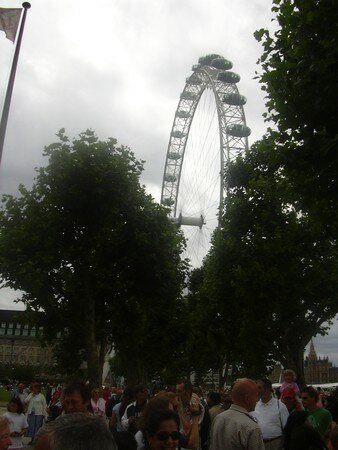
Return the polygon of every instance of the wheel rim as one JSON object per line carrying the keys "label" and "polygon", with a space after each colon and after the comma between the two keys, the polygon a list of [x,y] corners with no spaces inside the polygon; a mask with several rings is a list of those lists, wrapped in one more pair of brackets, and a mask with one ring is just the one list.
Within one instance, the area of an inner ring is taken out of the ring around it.
{"label": "wheel rim", "polygon": [[[193,267],[199,266],[208,250],[212,232],[218,225],[218,212],[223,204],[227,189],[227,181],[224,177],[225,165],[248,148],[248,137],[250,130],[246,125],[244,110],[245,98],[240,95],[236,84],[240,78],[236,73],[226,70],[217,68],[213,66],[225,62],[230,69],[233,64],[218,56],[205,63],[193,66],[193,74],[187,79],[176,110],[168,146],[162,186],[161,203],[169,208],[169,218],[180,226],[187,240],[187,250],[183,256],[189,258]],[[200,58],[201,62],[206,58]]]}

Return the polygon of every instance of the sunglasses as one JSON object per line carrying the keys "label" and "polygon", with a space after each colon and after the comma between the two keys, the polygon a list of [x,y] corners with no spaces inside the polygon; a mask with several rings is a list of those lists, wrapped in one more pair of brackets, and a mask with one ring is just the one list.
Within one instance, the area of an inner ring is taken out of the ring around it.
{"label": "sunglasses", "polygon": [[302,396],[301,399],[303,400],[307,400],[309,397],[308,396],[304,397],[306,396]]}
{"label": "sunglasses", "polygon": [[174,431],[170,433],[165,431],[161,431],[157,433],[156,434],[155,436],[161,441],[167,441],[171,436],[172,440],[179,440],[180,434],[178,431]]}

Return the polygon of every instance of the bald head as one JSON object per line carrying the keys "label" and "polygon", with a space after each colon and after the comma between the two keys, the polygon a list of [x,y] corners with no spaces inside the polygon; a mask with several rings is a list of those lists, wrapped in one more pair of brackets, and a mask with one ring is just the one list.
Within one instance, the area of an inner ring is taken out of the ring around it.
{"label": "bald head", "polygon": [[234,384],[231,394],[232,399],[234,405],[240,406],[248,411],[253,411],[258,400],[258,389],[255,381],[247,378],[243,378],[236,381]]}

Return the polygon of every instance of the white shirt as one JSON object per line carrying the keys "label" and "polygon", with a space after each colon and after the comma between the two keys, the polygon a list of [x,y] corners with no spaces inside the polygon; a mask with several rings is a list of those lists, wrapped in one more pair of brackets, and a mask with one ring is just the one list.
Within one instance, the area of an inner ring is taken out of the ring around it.
{"label": "white shirt", "polygon": [[122,404],[121,402],[120,402],[113,407],[112,411],[115,413],[117,422],[116,423],[116,431],[127,431],[127,428],[126,428],[122,425],[120,415],[120,411]]}
{"label": "white shirt", "polygon": [[271,398],[266,404],[261,400],[258,401],[256,405],[255,410],[252,414],[257,420],[262,432],[263,439],[270,439],[275,438],[281,436],[289,415],[287,407],[279,400],[275,398]]}
{"label": "white shirt", "polygon": [[145,447],[144,436],[142,431],[140,430],[138,430],[134,437],[137,444],[137,450],[143,450]]}
{"label": "white shirt", "polygon": [[92,397],[91,400],[91,404],[93,411],[94,415],[100,416],[104,416],[105,414],[105,407],[106,401],[102,398],[100,397],[97,401],[97,403]]}
{"label": "white shirt", "polygon": [[24,391],[22,393],[18,392],[16,396],[21,399],[22,404],[24,404],[26,399],[28,395],[28,393]]}
{"label": "white shirt", "polygon": [[25,401],[26,405],[28,402],[28,408],[27,412],[29,416],[33,411],[35,415],[42,415],[47,416],[47,407],[46,400],[43,394],[39,393],[35,395],[32,393],[27,396],[27,397]]}
{"label": "white shirt", "polygon": [[[28,423],[26,418],[24,414],[20,414],[8,412],[6,412],[3,416],[8,418],[9,422],[10,433],[15,432],[21,433],[23,429],[28,428]],[[17,437],[11,437],[12,444],[9,447],[9,449],[14,448],[23,448],[23,444],[21,435]]]}

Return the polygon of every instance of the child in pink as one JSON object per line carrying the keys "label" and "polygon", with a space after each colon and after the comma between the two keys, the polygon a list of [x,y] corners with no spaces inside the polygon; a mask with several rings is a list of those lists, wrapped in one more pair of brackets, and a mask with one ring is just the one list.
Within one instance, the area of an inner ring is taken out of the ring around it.
{"label": "child in pink", "polygon": [[280,393],[282,398],[283,391],[288,390],[288,391],[292,391],[295,395],[296,398],[299,398],[300,391],[299,387],[295,381],[296,379],[296,375],[294,371],[290,369],[285,369],[283,375],[284,380],[280,388]]}

